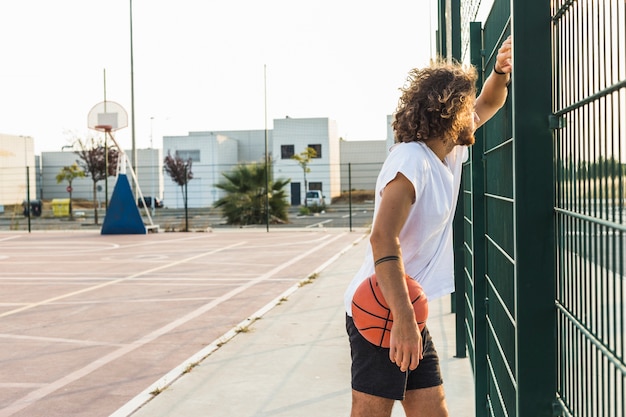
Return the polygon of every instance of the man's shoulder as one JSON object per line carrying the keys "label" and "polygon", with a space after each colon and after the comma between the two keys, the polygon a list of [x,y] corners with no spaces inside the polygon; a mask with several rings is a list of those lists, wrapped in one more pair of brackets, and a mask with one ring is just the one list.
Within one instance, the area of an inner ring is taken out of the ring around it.
{"label": "man's shoulder", "polygon": [[408,159],[409,158],[424,158],[427,154],[424,143],[418,142],[407,142],[405,143],[398,143],[393,146],[390,151],[388,158]]}
{"label": "man's shoulder", "polygon": [[423,144],[416,142],[395,144],[383,165],[381,172],[394,175],[399,172],[413,176],[419,172],[423,172],[430,169],[430,164],[428,154]]}

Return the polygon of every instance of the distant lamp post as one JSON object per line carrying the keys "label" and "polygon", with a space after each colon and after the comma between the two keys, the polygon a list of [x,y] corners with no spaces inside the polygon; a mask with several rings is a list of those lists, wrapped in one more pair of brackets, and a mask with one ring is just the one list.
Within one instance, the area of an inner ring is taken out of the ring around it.
{"label": "distant lamp post", "polygon": [[153,215],[154,214],[156,206],[155,182],[157,179],[158,174],[158,170],[155,163],[154,156],[155,150],[153,146],[153,125],[154,117],[150,117],[150,141],[151,163],[150,175],[151,185],[152,204],[151,206]]}
{"label": "distant lamp post", "polygon": [[131,128],[132,150],[132,167],[138,182],[139,174],[137,170],[137,153],[135,137],[135,122],[134,99],[134,74],[133,39],[133,4],[132,0],[129,0],[130,4],[130,66],[131,88]]}

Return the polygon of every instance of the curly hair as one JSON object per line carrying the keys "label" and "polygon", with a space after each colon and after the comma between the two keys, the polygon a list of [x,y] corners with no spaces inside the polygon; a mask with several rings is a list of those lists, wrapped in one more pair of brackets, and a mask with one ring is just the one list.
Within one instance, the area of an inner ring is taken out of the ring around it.
{"label": "curly hair", "polygon": [[467,117],[471,115],[476,95],[476,89],[477,71],[473,66],[465,67],[456,62],[449,63],[441,60],[431,61],[430,66],[422,69],[414,69],[408,74],[407,85],[399,89],[402,93],[397,108],[392,126],[395,132],[395,142],[426,141],[433,139],[446,140],[459,137],[467,127]]}

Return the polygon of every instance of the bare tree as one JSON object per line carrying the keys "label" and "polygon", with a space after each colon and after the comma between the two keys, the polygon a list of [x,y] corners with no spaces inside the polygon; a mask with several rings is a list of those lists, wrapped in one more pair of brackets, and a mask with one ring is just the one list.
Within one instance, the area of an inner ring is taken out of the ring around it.
{"label": "bare tree", "polygon": [[172,156],[168,149],[168,153],[164,160],[164,171],[170,176],[172,180],[180,186],[184,202],[185,216],[185,229],[188,230],[188,198],[187,185],[190,180],[193,179],[192,164],[192,159],[183,160],[178,154]]}
{"label": "bare tree", "polygon": [[90,177],[93,182],[94,217],[96,225],[98,224],[97,183],[105,179],[109,176],[115,176],[117,172],[120,151],[114,146],[105,146],[104,140],[100,139],[96,139],[92,137],[84,142],[78,138],[77,141],[80,150],[74,152],[82,159],[77,163],[83,168],[86,177]]}

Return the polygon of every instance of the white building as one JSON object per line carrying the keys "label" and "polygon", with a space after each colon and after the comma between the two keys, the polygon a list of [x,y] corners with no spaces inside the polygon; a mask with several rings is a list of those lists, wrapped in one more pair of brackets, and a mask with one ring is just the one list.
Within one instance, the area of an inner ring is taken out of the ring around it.
{"label": "white building", "polygon": [[[163,136],[164,157],[168,155],[177,156],[184,160],[191,160],[191,170],[194,178],[187,183],[188,207],[209,207],[221,197],[219,190],[213,186],[222,180],[222,172],[228,171],[238,163],[238,141],[219,132],[190,132],[189,136]],[[175,182],[165,173],[164,184],[164,193],[163,198],[165,206],[171,208],[180,208],[184,207],[183,191],[181,186]]]}
{"label": "white building", "polygon": [[[191,158],[192,164],[193,179],[188,183],[189,207],[208,207],[225,195],[214,185],[224,180],[222,174],[231,170],[239,163],[263,162],[265,157],[265,148],[267,140],[267,150],[271,157],[274,179],[291,179],[291,185],[286,191],[292,205],[302,205],[305,193],[303,168],[291,157],[304,151],[308,147],[316,148],[317,156],[309,164],[310,171],[307,175],[308,189],[322,191],[328,201],[341,193],[340,174],[340,149],[336,123],[328,118],[286,118],[275,119],[273,129],[266,132],[262,130],[200,132],[191,132],[186,136],[163,136],[164,154],[178,155],[184,159]],[[164,200],[166,207],[177,208],[183,207],[182,193],[181,188],[166,175]]]}
{"label": "white building", "polygon": [[[144,197],[155,197],[162,201],[164,193],[163,158],[163,153],[162,149],[147,148],[149,149],[137,149],[137,161],[136,172],[140,189]],[[131,151],[127,149],[126,154],[131,156]],[[130,173],[127,173],[131,182]]]}
{"label": "white building", "polygon": [[[64,166],[71,166],[79,161],[81,157],[71,151],[57,152],[42,152],[40,160],[41,166],[41,188],[42,192],[41,197],[47,200],[65,198],[69,198],[69,194],[67,190],[68,183],[64,182],[57,184],[56,177]],[[91,200],[93,199],[92,184],[91,178],[76,178],[72,183],[72,198]],[[114,179],[110,177],[109,181],[111,184]],[[104,200],[104,194],[101,199]]]}
{"label": "white building", "polygon": [[[291,156],[304,152],[307,147],[315,148],[317,155],[308,165],[310,172],[306,173],[306,189],[323,191],[327,205],[335,197],[348,190],[348,163],[353,164],[352,189],[374,189],[376,176],[393,140],[388,116],[388,136],[386,141],[341,141],[338,136],[336,122],[327,118],[293,118],[275,119],[272,130],[236,130],[191,132],[184,136],[163,136],[163,149],[138,149],[136,170],[142,195],[162,199],[166,208],[184,208],[182,189],[163,170],[163,159],[169,153],[192,161],[193,178],[187,185],[189,207],[210,207],[225,195],[214,185],[224,180],[223,174],[232,170],[237,164],[263,162],[267,151],[271,159],[274,179],[289,179],[291,183],[286,190],[291,205],[304,204],[305,184],[303,168]],[[30,199],[40,198],[46,200],[69,197],[66,183],[57,184],[56,176],[64,166],[69,166],[79,161],[79,156],[71,150],[60,152],[43,152],[38,162],[33,154],[33,138],[0,134],[0,205],[21,203],[26,197],[25,164],[31,167]],[[90,178],[78,178],[72,182],[72,198],[93,200],[93,183]],[[115,185],[115,178],[110,176],[107,182],[101,181],[97,183],[96,197],[99,202],[105,202],[107,188],[109,200]],[[127,173],[132,184],[131,173]]]}
{"label": "white building", "polygon": [[316,150],[317,156],[309,162],[310,172],[306,173],[306,187],[310,190],[320,190],[325,197],[328,204],[333,197],[340,195],[341,191],[340,174],[340,148],[336,122],[327,118],[288,118],[282,119],[275,119],[273,133],[273,149],[272,147],[274,178],[290,178],[291,182],[288,194],[292,205],[304,204],[304,198],[306,193],[305,184],[304,170],[292,156],[304,152],[308,146]]}
{"label": "white building", "polygon": [[[48,200],[59,198],[69,198],[68,182],[57,183],[56,176],[63,167],[82,162],[79,156],[74,152],[70,150],[62,152],[41,152],[41,198]],[[139,181],[139,186],[144,197],[153,196],[160,198],[163,194],[163,183],[162,166],[163,158],[161,149],[138,149],[136,170]],[[89,177],[77,178],[72,182],[72,198],[93,201],[93,180]],[[107,190],[109,200],[113,192],[115,184],[115,177],[111,176],[107,181],[98,181],[96,191],[96,200],[104,203]],[[130,169],[126,171],[128,178],[133,185]],[[130,160],[131,151],[126,149],[125,153]]]}
{"label": "white building", "polygon": [[9,205],[20,204],[27,199],[27,195],[32,200],[37,199],[37,176],[36,161],[34,153],[34,141],[32,137],[0,134],[0,205]]}

